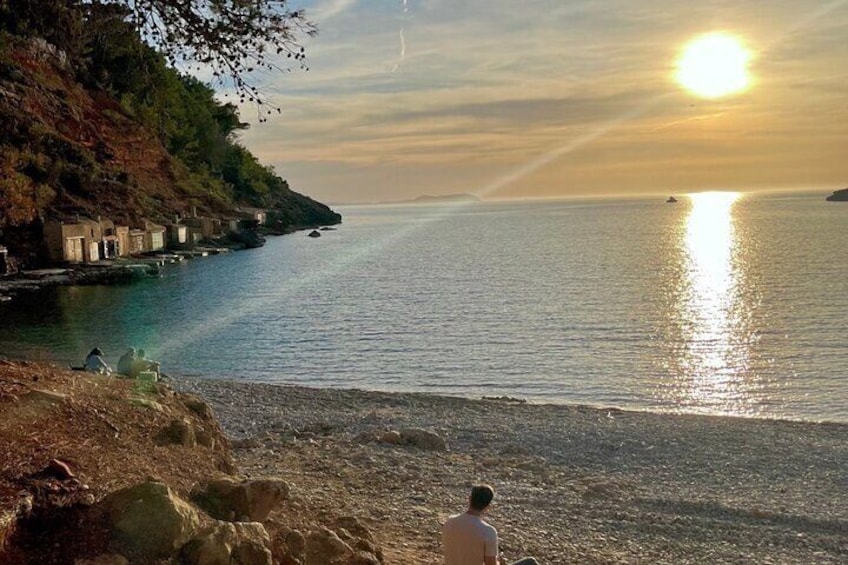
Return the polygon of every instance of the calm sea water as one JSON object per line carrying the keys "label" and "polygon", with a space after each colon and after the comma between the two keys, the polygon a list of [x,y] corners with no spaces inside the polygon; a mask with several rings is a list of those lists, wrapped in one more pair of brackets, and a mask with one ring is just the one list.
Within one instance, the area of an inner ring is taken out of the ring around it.
{"label": "calm sea water", "polygon": [[472,397],[506,395],[542,402],[577,403],[674,412],[692,412],[848,422],[848,204],[826,203],[821,195],[748,195],[706,194],[666,204],[660,199],[600,200],[454,205],[343,207],[344,225],[316,240],[300,234],[273,239],[262,249],[188,262],[168,268],[161,279],[124,287],[65,288],[0,307],[0,355],[78,362],[93,345],[102,347],[113,364],[127,346],[144,347],[168,373],[377,390],[434,392]]}

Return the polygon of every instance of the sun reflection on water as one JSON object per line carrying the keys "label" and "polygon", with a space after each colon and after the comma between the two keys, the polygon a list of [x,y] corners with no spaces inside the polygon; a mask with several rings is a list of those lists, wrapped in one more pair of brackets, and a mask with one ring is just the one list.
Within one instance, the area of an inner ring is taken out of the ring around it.
{"label": "sun reflection on water", "polygon": [[734,413],[747,413],[744,375],[748,362],[748,345],[745,337],[744,302],[741,296],[739,267],[734,259],[738,244],[733,218],[733,207],[742,194],[733,192],[707,192],[690,195],[692,205],[685,227],[685,267],[684,292],[680,293],[678,305],[683,345],[680,366],[684,383],[681,389],[683,403],[711,407],[714,411]]}

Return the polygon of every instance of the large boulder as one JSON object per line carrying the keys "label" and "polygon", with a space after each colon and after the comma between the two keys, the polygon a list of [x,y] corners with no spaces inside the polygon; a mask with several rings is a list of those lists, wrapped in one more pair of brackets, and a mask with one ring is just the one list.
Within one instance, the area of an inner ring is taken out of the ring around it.
{"label": "large boulder", "polygon": [[181,562],[187,565],[272,565],[273,561],[270,545],[270,538],[265,528],[262,524],[254,522],[246,522],[234,523],[220,521],[198,534],[181,549]]}
{"label": "large boulder", "polygon": [[180,498],[164,483],[149,481],[110,494],[92,510],[103,516],[114,543],[129,550],[130,554],[148,559],[162,558],[171,555],[184,545],[196,532],[200,526],[200,517],[196,510]]}
{"label": "large boulder", "polygon": [[231,478],[221,478],[200,486],[193,490],[191,497],[193,501],[211,516],[219,520],[234,521],[261,522],[267,519],[272,510],[289,497],[289,484],[279,479],[270,479],[250,481],[238,481]]}

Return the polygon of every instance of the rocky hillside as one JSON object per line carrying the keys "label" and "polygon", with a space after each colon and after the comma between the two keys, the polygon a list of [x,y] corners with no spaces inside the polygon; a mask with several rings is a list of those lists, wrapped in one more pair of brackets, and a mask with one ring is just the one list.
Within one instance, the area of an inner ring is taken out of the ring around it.
{"label": "rocky hillside", "polygon": [[247,479],[236,474],[228,442],[208,405],[193,395],[175,392],[161,383],[143,387],[131,380],[67,371],[50,365],[0,360],[0,495],[0,564],[23,564],[166,563],[268,565],[272,563],[316,565],[379,565],[383,559],[370,533],[354,515],[321,516],[305,505],[297,484],[274,477]]}
{"label": "rocky hillside", "polygon": [[[176,214],[186,215],[194,207],[204,215],[224,215],[238,205],[268,207],[279,231],[339,222],[341,217],[327,207],[289,189],[287,183],[262,166],[235,141],[233,130],[246,125],[239,123],[232,107],[215,104],[211,91],[180,77],[162,65],[154,68],[174,90],[166,103],[142,102],[118,90],[81,82],[78,70],[62,51],[40,38],[23,39],[3,32],[0,36],[0,243],[10,248],[10,254],[28,255],[27,243],[39,240],[40,219],[68,218],[78,214],[94,218],[100,216],[138,226],[144,218],[156,221],[172,220]],[[220,168],[237,181],[228,182],[225,174],[211,170],[204,146],[196,139],[204,132],[189,128],[174,116],[159,132],[149,127],[165,113],[174,111],[174,101],[193,90],[208,105],[205,111],[222,113],[233,125],[228,130],[210,129],[208,146],[223,147]],[[192,160],[186,156],[194,145],[202,154]],[[245,178],[246,189],[240,191],[233,183]],[[167,149],[183,148],[179,158]],[[245,162],[232,165],[224,158]],[[250,183],[260,187],[265,192],[254,191]],[[251,178],[243,171],[252,166]],[[185,139],[175,139],[178,131]]]}

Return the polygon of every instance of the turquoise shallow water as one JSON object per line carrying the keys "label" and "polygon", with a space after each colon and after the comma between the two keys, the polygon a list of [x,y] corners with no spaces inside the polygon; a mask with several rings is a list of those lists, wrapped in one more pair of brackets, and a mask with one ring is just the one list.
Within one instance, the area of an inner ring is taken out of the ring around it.
{"label": "turquoise shallow water", "polygon": [[341,207],[345,224],[315,240],[299,234],[273,239],[262,249],[197,260],[167,268],[163,278],[125,287],[64,288],[0,307],[0,355],[69,361],[80,360],[93,345],[102,347],[113,364],[128,345],[143,347],[170,373],[325,386],[443,393],[466,396],[507,395],[538,401],[620,406],[627,408],[848,422],[848,204],[826,203],[822,195],[742,195],[736,199],[720,194],[682,198],[673,206],[658,199],[590,200],[444,205]]}

